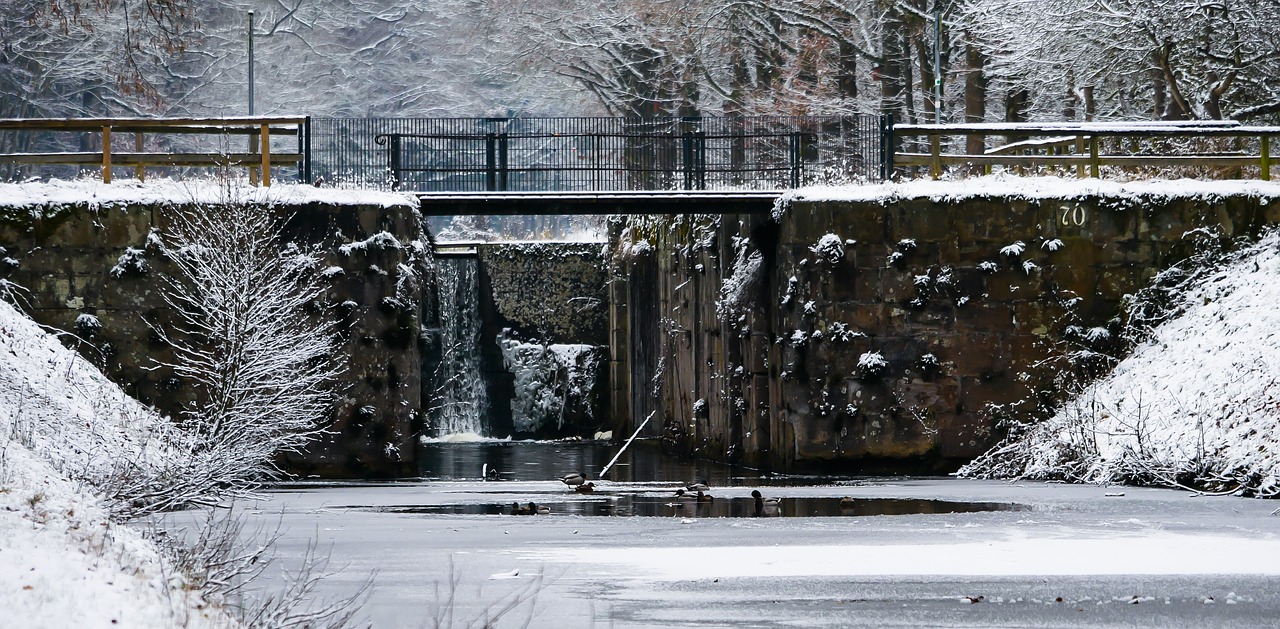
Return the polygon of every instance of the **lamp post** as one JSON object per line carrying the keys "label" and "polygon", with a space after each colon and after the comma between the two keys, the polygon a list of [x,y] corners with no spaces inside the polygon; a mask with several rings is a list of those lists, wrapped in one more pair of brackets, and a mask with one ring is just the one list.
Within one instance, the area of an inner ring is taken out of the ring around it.
{"label": "lamp post", "polygon": [[254,116],[254,82],[255,84],[254,71],[254,11],[250,10],[247,15],[248,69],[248,115]]}

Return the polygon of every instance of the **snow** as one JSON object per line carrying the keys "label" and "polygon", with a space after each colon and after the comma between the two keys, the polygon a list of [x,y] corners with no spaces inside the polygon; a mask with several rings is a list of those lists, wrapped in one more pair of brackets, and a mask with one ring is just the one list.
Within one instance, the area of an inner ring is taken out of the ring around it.
{"label": "snow", "polygon": [[409,194],[323,187],[293,183],[278,182],[269,187],[257,187],[245,185],[230,185],[219,179],[152,179],[145,182],[122,180],[109,184],[88,178],[72,180],[51,180],[47,182],[0,183],[0,209],[37,210],[52,206],[88,204],[92,207],[123,207],[140,204],[222,203],[230,201],[263,204],[300,205],[314,203],[338,205],[370,205],[388,208],[402,206],[419,207],[416,198]]}
{"label": "snow", "polygon": [[[1239,486],[1266,496],[1280,494],[1280,390],[1275,381],[1280,366],[1280,269],[1280,233],[1273,232],[1233,256],[1234,260],[1180,296],[1177,308],[1182,314],[1162,324],[1108,375],[1087,388],[1054,415],[1015,441],[1003,444],[961,472],[970,475],[1011,474],[1037,478],[1057,478],[1100,483],[1136,478],[1172,485],[1186,474],[1220,478],[1226,489]],[[1104,340],[1111,335],[1104,327],[1081,331],[1088,340]]]}
{"label": "snow", "polygon": [[62,628],[76,626],[166,627],[225,627],[237,625],[217,609],[200,600],[198,592],[187,589],[155,547],[137,531],[112,521],[101,498],[91,489],[91,481],[101,481],[119,460],[145,461],[165,456],[147,436],[163,431],[159,418],[126,396],[86,362],[7,303],[0,303],[0,405],[0,544],[0,603],[6,626]]}
{"label": "snow", "polygon": [[1153,199],[1196,198],[1210,201],[1233,195],[1243,195],[1267,200],[1280,199],[1280,183],[1255,180],[1207,180],[1185,179],[1122,182],[1112,180],[1051,177],[1022,177],[1006,174],[994,174],[955,181],[914,180],[903,182],[890,182],[873,185],[811,187],[785,192],[773,211],[776,219],[783,209],[795,201],[818,202],[872,202],[884,204],[913,199],[928,199],[938,202],[956,202],[973,198],[1007,198],[1033,200],[1068,200],[1102,196],[1114,199]]}
{"label": "snow", "polygon": [[1018,241],[1000,249],[1000,254],[1004,256],[1013,257],[1021,256],[1024,253],[1026,246],[1022,241]]}
{"label": "snow", "polygon": [[844,246],[844,242],[839,236],[829,233],[820,238],[817,243],[809,247],[810,250],[818,260],[827,262],[829,264],[834,264],[840,261],[845,255]]}
{"label": "snow", "polygon": [[[1159,532],[1150,535],[1097,538],[1048,538],[1029,536],[968,543],[934,544],[738,546],[731,545],[702,548],[580,548],[533,554],[534,559],[600,566],[637,578],[668,580],[692,580],[722,577],[749,578],[883,576],[945,576],[1128,575],[1195,575],[1228,574],[1280,575],[1280,565],[1259,561],[1258,556],[1280,556],[1280,541],[1189,535]],[[1200,552],[1189,559],[1183,551],[1194,543]]]}
{"label": "snow", "polygon": [[403,246],[395,236],[385,231],[380,231],[365,239],[349,243],[339,246],[339,251],[345,256],[350,256],[356,252],[379,251],[391,249],[397,250],[402,248]]}
{"label": "snow", "polygon": [[[667,461],[635,460],[622,472],[631,482],[598,481],[595,495],[577,495],[552,478],[587,455],[564,445],[542,446],[562,465],[534,465],[518,444],[501,450],[516,478],[490,484],[464,479],[333,487],[311,486],[273,493],[253,515],[260,523],[283,521],[286,545],[301,554],[316,527],[353,580],[373,569],[380,571],[367,611],[375,626],[413,626],[422,599],[451,578],[462,582],[454,592],[457,618],[479,617],[490,604],[541,578],[540,604],[524,609],[514,626],[531,614],[531,626],[693,627],[715,618],[715,626],[903,626],[902,619],[927,627],[1126,626],[1273,626],[1280,602],[1274,595],[1280,537],[1280,518],[1267,515],[1275,505],[1236,498],[1189,498],[1185,492],[1138,488],[1113,498],[1114,488],[1032,482],[1012,483],[958,479],[864,479],[817,486],[721,485],[712,478],[714,500],[745,500],[757,488],[768,497],[797,498],[838,497],[961,500],[1023,505],[1025,510],[970,513],[819,517],[717,518],[688,514],[665,517],[595,517],[565,514],[566,505],[626,501],[632,496],[669,497],[676,481],[663,482],[652,475],[668,469],[677,480],[694,472]],[[554,505],[550,516],[452,515],[403,510],[428,505],[509,505],[514,501]],[[455,450],[440,456],[451,465],[472,455],[478,477],[480,462],[492,459]],[[494,582],[489,576],[517,573],[519,578]],[[988,605],[970,605],[965,598],[982,596]],[[1045,610],[1058,596],[1071,604]],[[1209,598],[1223,604],[1204,609]],[[959,616],[960,609],[984,615]]]}
{"label": "snow", "polygon": [[503,358],[503,366],[514,378],[514,394],[510,403],[513,426],[517,432],[532,433],[552,427],[556,430],[563,429],[567,414],[591,417],[590,397],[596,386],[601,351],[599,347],[587,344],[546,344],[523,341],[507,336],[505,331],[496,339]]}

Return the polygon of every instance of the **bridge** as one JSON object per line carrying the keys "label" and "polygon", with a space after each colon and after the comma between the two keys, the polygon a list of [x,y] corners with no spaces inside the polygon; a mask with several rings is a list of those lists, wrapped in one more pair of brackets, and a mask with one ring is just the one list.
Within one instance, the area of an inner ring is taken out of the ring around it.
{"label": "bridge", "polygon": [[677,191],[662,192],[630,191],[604,192],[528,192],[418,193],[422,212],[424,216],[503,215],[525,216],[662,214],[754,214],[771,212],[783,190],[747,191]]}
{"label": "bridge", "polygon": [[[103,180],[110,183],[113,167],[131,167],[141,179],[149,168],[178,176],[192,167],[248,167],[253,183],[292,178],[324,185],[403,191],[418,195],[424,215],[516,215],[754,213],[770,211],[783,190],[816,184],[877,182],[896,178],[958,176],[990,173],[997,169],[1023,174],[1105,177],[1120,173],[1271,179],[1271,143],[1280,127],[1249,127],[1230,121],[928,125],[895,124],[891,115],[625,118],[332,118],[284,117],[173,119],[0,120],[0,165],[9,179],[44,174],[55,164],[101,168]],[[55,176],[76,176],[76,169]]]}

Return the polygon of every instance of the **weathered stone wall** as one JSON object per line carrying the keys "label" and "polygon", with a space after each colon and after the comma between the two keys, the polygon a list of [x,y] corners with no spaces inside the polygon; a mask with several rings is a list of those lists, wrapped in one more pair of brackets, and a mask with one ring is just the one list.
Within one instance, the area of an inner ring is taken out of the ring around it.
{"label": "weathered stone wall", "polygon": [[[588,345],[598,349],[577,354],[576,366],[542,378],[534,386],[553,385],[567,412],[531,437],[591,436],[606,421],[608,381],[606,348],[608,344],[606,272],[603,262],[603,247],[600,243],[545,242],[539,243],[493,244],[477,246],[481,273],[481,361],[490,401],[490,432],[496,435],[513,434],[511,401],[517,394],[514,375],[505,366],[499,343],[500,337],[544,345],[557,344]],[[575,384],[592,382],[595,386],[586,392]],[[525,409],[537,406],[526,402]]]}
{"label": "weathered stone wall", "polygon": [[[415,447],[421,396],[420,324],[430,252],[421,241],[424,237],[416,209],[410,204],[390,207],[310,203],[262,207],[287,219],[282,232],[287,241],[323,246],[330,290],[317,312],[339,319],[346,373],[340,401],[332,411],[329,433],[302,455],[290,456],[284,465],[293,472],[330,477],[380,477],[416,474]],[[73,204],[0,208],[0,246],[11,261],[0,274],[25,288],[19,303],[38,323],[79,335],[63,337],[130,394],[165,413],[174,414],[195,397],[192,388],[168,370],[154,367],[172,356],[148,324],[165,325],[169,318],[159,291],[159,277],[170,268],[148,236],[154,230],[164,230],[170,215],[185,208],[168,203]],[[383,231],[393,236],[342,252],[340,246],[363,241]],[[93,315],[102,326],[98,329],[76,328],[81,314]],[[217,211],[217,205],[204,205],[194,211]]]}
{"label": "weathered stone wall", "polygon": [[[881,469],[940,471],[980,454],[998,438],[1001,418],[1031,416],[1053,404],[1064,375],[1095,369],[1090,357],[1115,349],[1122,299],[1147,285],[1157,272],[1192,252],[1188,231],[1212,225],[1226,237],[1252,234],[1280,218],[1280,205],[1247,195],[1186,198],[1155,196],[1115,199],[1088,195],[1070,199],[981,198],[843,202],[793,202],[776,224],[768,217],[636,219],[614,235],[619,280],[645,283],[613,290],[614,370],[631,378],[612,392],[619,427],[637,425],[651,407],[657,414],[648,431],[697,456],[784,468],[826,467],[849,471]],[[751,274],[753,253],[759,256],[758,272]]]}

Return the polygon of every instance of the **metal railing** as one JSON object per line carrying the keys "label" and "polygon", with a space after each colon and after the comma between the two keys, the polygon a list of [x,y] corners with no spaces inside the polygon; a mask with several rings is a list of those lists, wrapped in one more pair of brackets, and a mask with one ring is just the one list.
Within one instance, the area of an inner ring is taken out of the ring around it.
{"label": "metal railing", "polygon": [[778,189],[822,182],[879,180],[882,176],[881,118],[877,116],[836,116],[828,117],[727,117],[639,119],[593,118],[312,119],[310,168],[315,175],[346,184],[424,192],[484,191],[621,191],[654,190]]}

